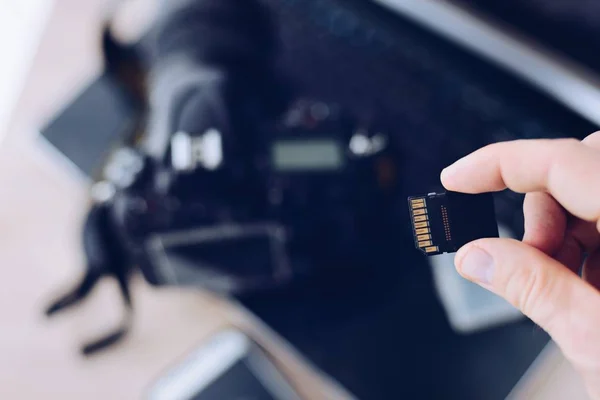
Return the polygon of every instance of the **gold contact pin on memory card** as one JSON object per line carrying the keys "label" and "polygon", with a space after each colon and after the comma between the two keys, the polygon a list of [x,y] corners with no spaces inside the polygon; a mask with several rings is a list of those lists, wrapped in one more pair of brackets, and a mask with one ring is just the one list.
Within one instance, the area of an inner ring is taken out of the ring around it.
{"label": "gold contact pin on memory card", "polygon": [[[427,208],[433,205],[428,203],[425,198],[415,198],[410,199],[409,206],[412,215],[413,229],[417,247],[427,254],[432,254],[441,252],[439,246],[436,246],[431,231],[432,218],[436,216],[435,212]],[[430,216],[430,212],[434,212],[434,214]]]}
{"label": "gold contact pin on memory card", "polygon": [[422,199],[415,199],[411,200],[411,204],[413,208],[424,207],[425,205],[425,200],[421,198]]}

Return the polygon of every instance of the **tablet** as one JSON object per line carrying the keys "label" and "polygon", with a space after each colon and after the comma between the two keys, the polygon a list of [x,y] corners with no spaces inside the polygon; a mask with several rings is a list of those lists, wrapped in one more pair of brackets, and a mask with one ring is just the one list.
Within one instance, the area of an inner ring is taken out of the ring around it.
{"label": "tablet", "polygon": [[146,397],[152,400],[301,400],[301,398],[261,348],[240,331],[229,330],[218,334],[202,347],[194,351],[180,363],[172,368],[152,385]]}

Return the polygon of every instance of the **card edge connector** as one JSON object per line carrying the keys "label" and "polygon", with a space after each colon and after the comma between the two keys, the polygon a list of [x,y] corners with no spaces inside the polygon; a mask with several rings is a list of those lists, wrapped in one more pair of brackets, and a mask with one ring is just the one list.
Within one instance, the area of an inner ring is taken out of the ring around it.
{"label": "card edge connector", "polygon": [[408,200],[415,247],[426,255],[430,256],[442,254],[443,253],[438,246],[434,244],[429,222],[429,211],[427,207],[427,196],[410,196]]}

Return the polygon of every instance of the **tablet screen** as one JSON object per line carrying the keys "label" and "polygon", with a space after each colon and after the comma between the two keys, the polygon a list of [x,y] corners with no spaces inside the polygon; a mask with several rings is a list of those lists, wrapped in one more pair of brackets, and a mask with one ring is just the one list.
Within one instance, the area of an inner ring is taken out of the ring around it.
{"label": "tablet screen", "polygon": [[193,394],[192,400],[281,400],[273,397],[248,367],[245,362],[241,361],[234,365],[223,374],[213,381],[209,386],[204,388],[201,392]]}

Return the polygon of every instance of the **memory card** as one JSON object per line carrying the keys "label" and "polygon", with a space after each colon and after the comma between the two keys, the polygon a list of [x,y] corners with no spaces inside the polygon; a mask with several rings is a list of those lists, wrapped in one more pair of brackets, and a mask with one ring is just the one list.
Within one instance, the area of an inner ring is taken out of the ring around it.
{"label": "memory card", "polygon": [[412,223],[414,239],[416,248],[429,256],[455,252],[464,245],[474,240],[482,238],[499,237],[494,208],[494,201],[491,193],[477,194],[466,194],[447,191],[440,193],[432,193],[422,196],[408,197],[410,216]]}

